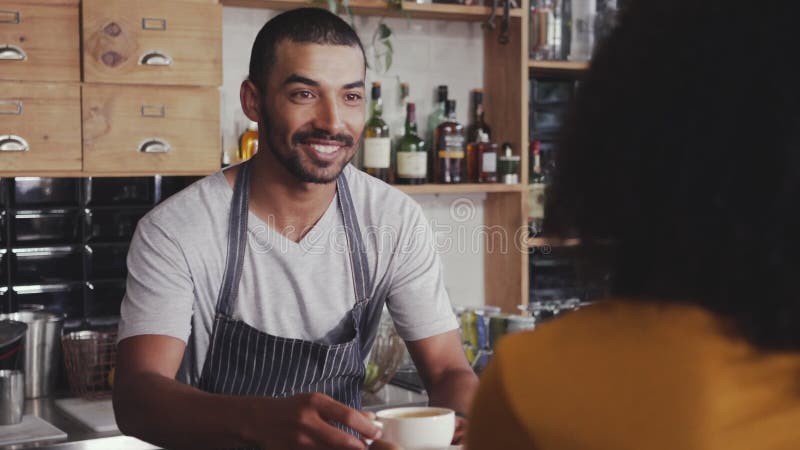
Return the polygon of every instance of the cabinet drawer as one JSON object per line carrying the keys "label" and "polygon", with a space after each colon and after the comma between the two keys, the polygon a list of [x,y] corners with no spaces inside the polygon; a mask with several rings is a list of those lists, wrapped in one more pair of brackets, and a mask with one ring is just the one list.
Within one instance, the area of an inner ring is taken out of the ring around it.
{"label": "cabinet drawer", "polygon": [[218,4],[169,0],[83,0],[84,82],[95,82],[143,84],[217,86],[221,84],[222,75],[221,60],[222,7]]}
{"label": "cabinet drawer", "polygon": [[95,172],[184,174],[202,174],[211,173],[220,168],[219,94],[217,88],[181,87],[141,87],[85,84],[83,88],[84,154],[84,171]]}
{"label": "cabinet drawer", "polygon": [[80,82],[80,34],[78,0],[44,0],[10,1],[1,0],[0,5],[0,80]]}
{"label": "cabinet drawer", "polygon": [[81,170],[81,130],[80,117],[81,105],[79,84],[34,83],[20,82],[0,82],[0,171],[20,171],[25,170],[56,171]]}

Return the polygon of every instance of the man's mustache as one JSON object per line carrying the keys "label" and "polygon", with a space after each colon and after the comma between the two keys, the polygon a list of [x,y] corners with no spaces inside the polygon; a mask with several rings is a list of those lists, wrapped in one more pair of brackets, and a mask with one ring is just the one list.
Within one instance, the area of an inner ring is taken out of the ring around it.
{"label": "man's mustache", "polygon": [[343,133],[332,135],[322,130],[312,130],[310,131],[303,131],[293,134],[292,139],[292,144],[299,144],[309,139],[314,139],[332,141],[336,141],[342,144],[342,145],[350,147],[354,145],[354,138],[351,136]]}

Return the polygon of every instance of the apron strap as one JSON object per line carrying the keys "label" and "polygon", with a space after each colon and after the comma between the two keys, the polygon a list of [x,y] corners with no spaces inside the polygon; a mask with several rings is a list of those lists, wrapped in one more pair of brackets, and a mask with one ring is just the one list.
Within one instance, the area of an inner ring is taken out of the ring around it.
{"label": "apron strap", "polygon": [[368,261],[365,246],[358,222],[356,212],[345,175],[343,171],[337,179],[340,207],[342,211],[350,252],[351,264],[357,301],[355,309],[359,312],[354,315],[355,325],[359,330],[359,341],[362,359],[369,353],[377,333],[385,298],[370,298],[373,287],[370,277]]}
{"label": "apron strap", "polygon": [[233,302],[237,295],[247,243],[247,225],[249,197],[249,177],[251,159],[241,164],[234,184],[233,195],[229,217],[227,251],[223,282],[217,298],[217,312],[229,317],[232,316]]}
{"label": "apron strap", "polygon": [[354,206],[345,174],[342,172],[337,178],[338,199],[344,222],[350,255],[354,287],[357,303],[360,303],[368,300],[371,293],[372,285],[370,279],[369,269],[365,246],[358,222]]}

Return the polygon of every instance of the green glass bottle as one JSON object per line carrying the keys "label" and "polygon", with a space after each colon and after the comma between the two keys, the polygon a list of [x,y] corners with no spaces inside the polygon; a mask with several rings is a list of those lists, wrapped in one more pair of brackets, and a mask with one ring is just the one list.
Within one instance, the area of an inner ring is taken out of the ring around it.
{"label": "green glass bottle", "polygon": [[[429,145],[435,147],[438,141],[438,137],[436,133],[439,125],[447,120],[445,112],[445,108],[448,95],[448,89],[446,85],[439,85],[436,91],[436,103],[428,118],[428,132],[426,141]],[[435,150],[429,153],[428,169],[429,177],[435,181],[439,179],[438,171],[438,166]]]}
{"label": "green glass bottle", "polygon": [[388,183],[394,182],[393,171],[391,165],[391,137],[389,127],[383,119],[382,114],[381,86],[379,82],[372,83],[372,99],[370,107],[370,116],[366,124],[364,134],[363,158],[362,167],[367,173]]}
{"label": "green glass bottle", "polygon": [[428,175],[428,155],[427,148],[424,141],[418,136],[417,132],[415,103],[407,103],[406,109],[405,133],[398,142],[396,154],[397,184],[421,184],[426,183]]}

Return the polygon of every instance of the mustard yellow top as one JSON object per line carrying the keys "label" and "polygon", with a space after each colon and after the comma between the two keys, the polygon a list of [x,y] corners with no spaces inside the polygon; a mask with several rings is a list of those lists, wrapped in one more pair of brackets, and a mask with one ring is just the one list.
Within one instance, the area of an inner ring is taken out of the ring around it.
{"label": "mustard yellow top", "polygon": [[695,306],[628,302],[602,302],[544,324],[533,331],[506,337],[500,344],[493,361],[482,375],[480,387],[473,406],[466,449],[470,450],[800,450],[800,352],[766,354],[730,333],[719,318]]}

